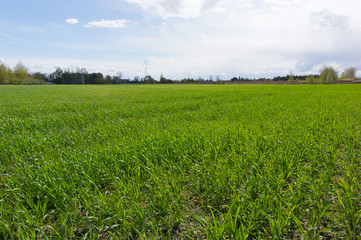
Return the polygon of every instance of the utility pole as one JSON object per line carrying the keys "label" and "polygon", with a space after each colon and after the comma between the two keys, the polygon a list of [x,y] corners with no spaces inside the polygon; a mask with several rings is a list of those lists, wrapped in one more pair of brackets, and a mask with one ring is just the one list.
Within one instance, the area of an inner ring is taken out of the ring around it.
{"label": "utility pole", "polygon": [[144,64],[144,73],[145,77],[144,75],[145,79],[148,75],[148,69],[147,69],[149,62],[146,58]]}

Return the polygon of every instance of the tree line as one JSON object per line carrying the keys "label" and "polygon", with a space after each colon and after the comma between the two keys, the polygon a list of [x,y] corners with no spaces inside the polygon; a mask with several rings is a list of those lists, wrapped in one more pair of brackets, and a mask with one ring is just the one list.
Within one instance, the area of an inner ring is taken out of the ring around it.
{"label": "tree line", "polygon": [[320,70],[320,74],[312,75],[297,75],[289,74],[285,76],[278,76],[271,79],[263,78],[253,79],[241,77],[234,77],[229,80],[222,80],[218,77],[214,80],[212,76],[207,79],[200,78],[196,79],[190,78],[186,78],[179,80],[175,80],[169,79],[161,75],[159,81],[155,80],[152,76],[146,76],[142,78],[136,76],[132,80],[123,78],[122,72],[118,72],[115,76],[105,75],[99,72],[90,73],[84,68],[78,68],[75,70],[67,68],[63,69],[57,67],[54,72],[49,74],[39,73],[41,72],[30,73],[28,68],[26,67],[20,62],[12,69],[3,63],[0,62],[0,84],[44,84],[48,83],[59,84],[128,84],[132,83],[135,84],[142,83],[153,84],[158,83],[162,84],[181,83],[211,84],[232,82],[233,83],[251,83],[256,81],[259,82],[276,82],[299,83],[330,83],[340,81],[352,81],[356,80],[356,68],[351,67],[344,70],[339,77],[337,70],[329,66],[325,66]]}
{"label": "tree line", "polygon": [[112,76],[108,75],[104,76],[101,72],[94,73],[90,73],[84,68],[78,68],[74,71],[70,69],[62,69],[57,67],[55,71],[50,74],[48,81],[52,83],[59,84],[112,84],[129,83],[128,79],[122,79],[122,73],[118,72],[116,76]]}
{"label": "tree line", "polygon": [[0,84],[28,84],[31,82],[38,82],[36,78],[40,77],[36,74],[35,73],[32,77],[29,73],[29,70],[21,63],[23,62],[20,62],[16,64],[16,66],[12,69],[8,67],[8,66],[3,63],[0,63]]}

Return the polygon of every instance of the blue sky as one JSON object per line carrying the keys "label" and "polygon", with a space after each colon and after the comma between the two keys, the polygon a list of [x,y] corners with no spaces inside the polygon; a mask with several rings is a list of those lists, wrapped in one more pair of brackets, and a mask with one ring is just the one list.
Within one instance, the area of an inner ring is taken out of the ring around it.
{"label": "blue sky", "polygon": [[211,75],[215,78],[228,79],[234,76],[251,77],[272,77],[277,75],[318,73],[323,65],[332,65],[341,72],[348,67],[355,67],[361,71],[361,20],[359,13],[361,2],[353,0],[172,0],[64,0],[60,1],[42,0],[8,0],[3,2],[0,11],[0,60],[11,67],[21,60],[31,71],[52,72],[57,67],[74,69],[84,67],[90,72],[100,72],[113,75],[121,71],[125,77],[145,76],[144,60],[148,60],[147,73],[159,79],[160,74],[176,80],[185,77],[207,78]]}

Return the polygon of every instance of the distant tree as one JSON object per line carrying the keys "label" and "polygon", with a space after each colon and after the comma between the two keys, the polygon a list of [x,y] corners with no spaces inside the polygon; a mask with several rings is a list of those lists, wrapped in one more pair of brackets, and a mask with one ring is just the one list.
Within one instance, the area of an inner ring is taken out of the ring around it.
{"label": "distant tree", "polygon": [[289,82],[293,82],[295,79],[294,80],[294,75],[290,75],[290,77],[288,79]]}
{"label": "distant tree", "polygon": [[96,74],[98,81],[98,83],[103,84],[105,83],[105,80],[102,73],[99,72],[97,73]]}
{"label": "distant tree", "polygon": [[0,84],[9,84],[13,78],[14,76],[14,75],[11,69],[4,64],[5,63],[0,63]]}
{"label": "distant tree", "polygon": [[181,82],[182,83],[193,83],[198,82],[192,78],[184,78],[186,79],[182,79]]}
{"label": "distant tree", "polygon": [[118,84],[121,83],[121,79],[117,76],[112,76],[112,80],[110,81],[114,84]]}
{"label": "distant tree", "polygon": [[52,82],[59,84],[63,82],[63,71],[60,67],[56,67],[56,70],[52,73],[50,74],[50,78]]}
{"label": "distant tree", "polygon": [[320,81],[323,82],[332,82],[337,80],[337,76],[338,74],[336,70],[333,67],[329,66],[324,66],[321,70],[320,77]]}
{"label": "distant tree", "polygon": [[120,71],[118,71],[116,76],[119,77],[119,78],[121,81],[123,77],[123,73]]}
{"label": "distant tree", "polygon": [[148,75],[145,77],[144,76],[143,82],[146,83],[156,83],[156,81],[152,76]]}
{"label": "distant tree", "polygon": [[118,71],[116,75],[111,77],[111,81],[109,81],[113,84],[119,84],[124,82],[122,79],[123,74],[121,73],[123,72]]}
{"label": "distant tree", "polygon": [[112,80],[113,80],[111,76],[110,75],[106,75],[105,78],[105,83],[110,84],[114,83],[113,82]]}
{"label": "distant tree", "polygon": [[286,75],[288,76],[281,76],[283,77],[279,76],[275,77],[274,76],[273,81],[285,81],[289,80],[290,76],[291,75]]}
{"label": "distant tree", "polygon": [[67,84],[71,84],[74,83],[73,79],[73,75],[70,69],[64,69],[63,72],[62,77],[63,83]]}
{"label": "distant tree", "polygon": [[345,72],[342,72],[340,78],[338,79],[343,80],[347,79],[346,78],[346,76]]}
{"label": "distant tree", "polygon": [[162,73],[160,76],[160,83],[167,83],[167,80],[163,75]]}
{"label": "distant tree", "polygon": [[25,83],[26,81],[29,77],[29,72],[28,68],[27,68],[23,65],[21,61],[19,62],[18,62],[13,71],[15,75],[14,82],[12,83],[17,84]]}
{"label": "distant tree", "polygon": [[90,76],[90,80],[89,80],[91,84],[104,84],[105,82],[104,78],[102,73],[98,72],[100,73],[91,73]]}
{"label": "distant tree", "polygon": [[314,83],[315,82],[315,78],[314,75],[310,74],[312,75],[310,75],[306,78],[306,82],[310,83]]}
{"label": "distant tree", "polygon": [[84,68],[77,68],[77,71],[76,71],[79,81],[79,83],[84,84],[86,84],[90,82],[90,77],[88,71]]}
{"label": "distant tree", "polygon": [[45,74],[38,72],[36,72],[32,74],[32,76],[33,78],[38,80],[42,80],[46,81],[47,79]]}
{"label": "distant tree", "polygon": [[172,83],[172,80],[168,79],[163,76],[163,74],[161,74],[160,79],[160,83]]}
{"label": "distant tree", "polygon": [[348,68],[347,68],[344,73],[345,73],[345,78],[348,79],[352,80],[353,79],[356,77],[356,68],[352,67]]}
{"label": "distant tree", "polygon": [[132,82],[135,83],[140,83],[141,82],[141,78],[139,76],[135,76]]}

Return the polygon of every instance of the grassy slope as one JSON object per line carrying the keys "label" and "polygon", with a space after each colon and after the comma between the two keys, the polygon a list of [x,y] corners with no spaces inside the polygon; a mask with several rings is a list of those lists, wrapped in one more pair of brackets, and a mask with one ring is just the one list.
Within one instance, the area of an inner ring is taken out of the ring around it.
{"label": "grassy slope", "polygon": [[116,237],[123,239],[171,238],[175,239],[194,238],[222,239],[267,238],[317,238],[322,237],[338,239],[360,237],[361,228],[360,221],[361,197],[360,193],[361,97],[359,85],[265,86],[142,85],[138,86],[0,86],[0,238],[102,238]]}

